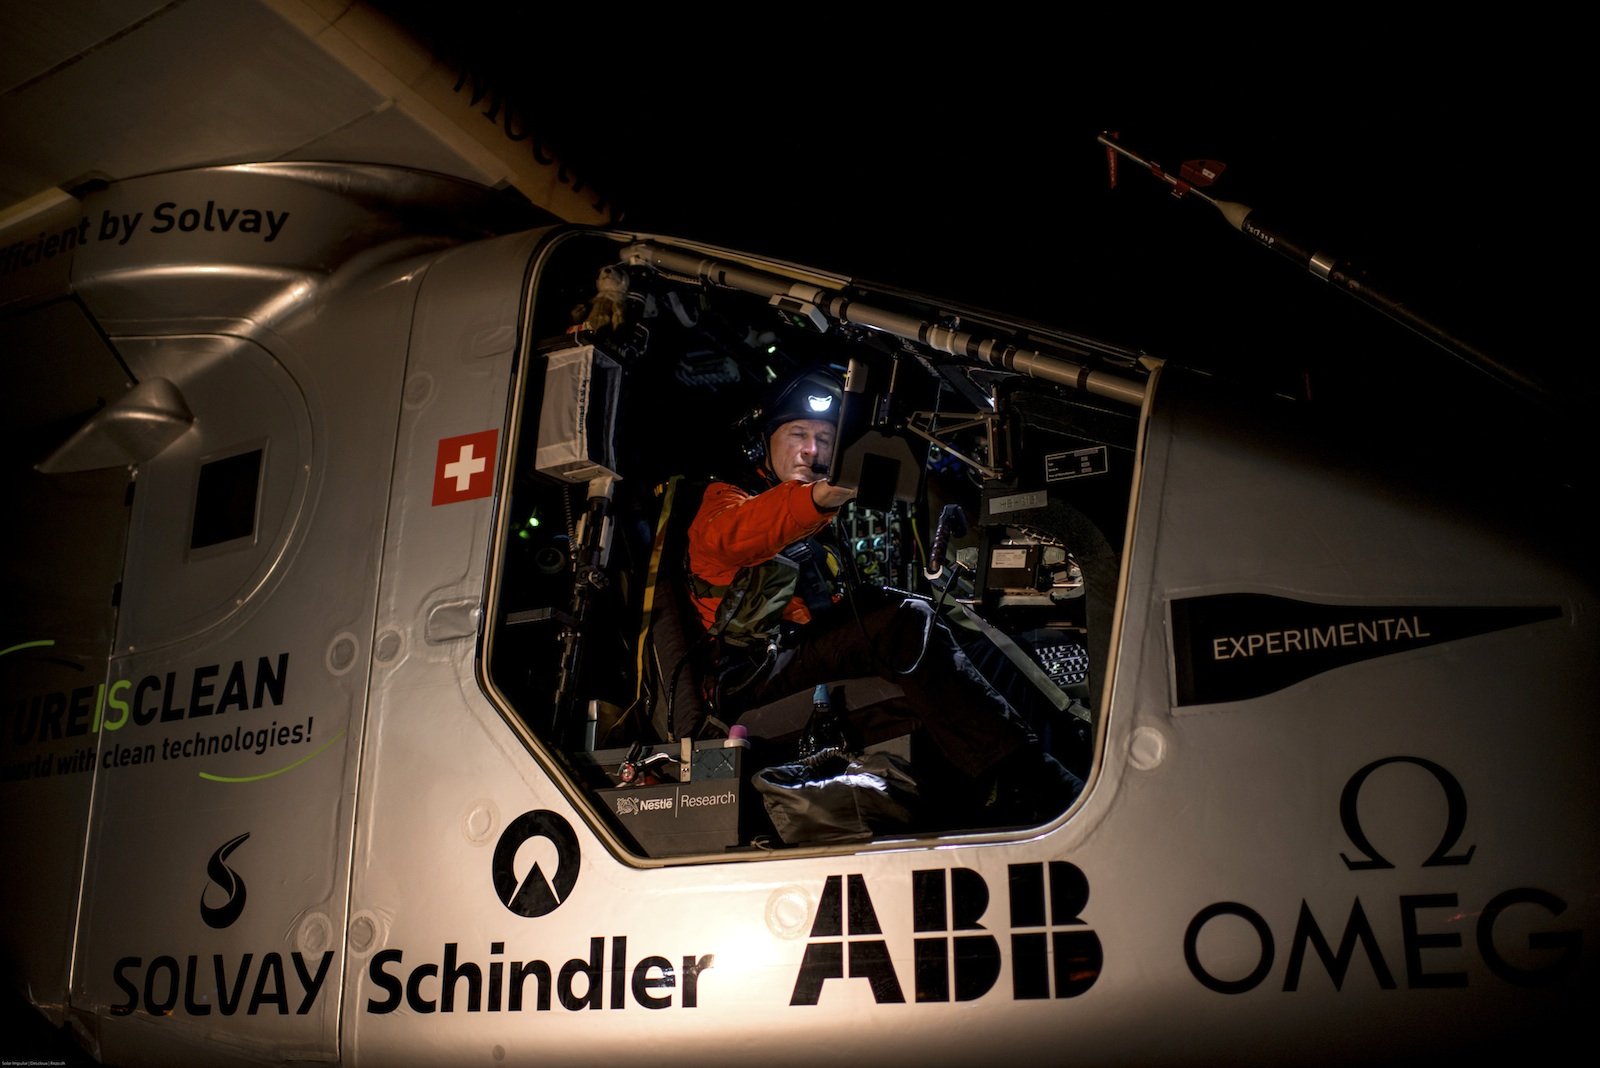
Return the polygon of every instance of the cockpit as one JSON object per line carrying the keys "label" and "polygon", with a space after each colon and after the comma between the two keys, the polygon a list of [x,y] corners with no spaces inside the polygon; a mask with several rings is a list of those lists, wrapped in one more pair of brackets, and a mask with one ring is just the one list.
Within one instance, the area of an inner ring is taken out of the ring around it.
{"label": "cockpit", "polygon": [[815,540],[844,612],[883,592],[920,602],[1061,767],[1091,780],[1147,369],[1133,352],[807,271],[658,242],[579,232],[552,243],[537,259],[507,423],[510,490],[501,497],[483,662],[488,688],[533,752],[629,853],[650,858],[725,856],[788,848],[1011,830],[1047,822],[1061,813],[986,805],[934,743],[892,671],[826,680],[754,705],[729,698],[727,676],[708,657],[708,628],[694,606],[686,534],[708,484],[751,478],[752,417],[777,384],[818,369],[844,384],[838,411],[831,411],[829,482],[855,491]]}

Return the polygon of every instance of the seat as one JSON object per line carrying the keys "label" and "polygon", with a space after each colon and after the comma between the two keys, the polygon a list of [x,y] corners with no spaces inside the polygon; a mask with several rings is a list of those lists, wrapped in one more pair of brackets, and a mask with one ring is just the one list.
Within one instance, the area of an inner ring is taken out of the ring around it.
{"label": "seat", "polygon": [[[701,737],[707,729],[724,734],[731,725],[707,705],[703,683],[710,669],[710,646],[690,596],[685,566],[688,527],[700,504],[707,482],[675,476],[664,488],[647,584],[645,629],[641,644],[641,677],[649,693],[649,721],[662,741]],[[742,711],[736,721],[752,738],[783,744],[799,739],[811,718],[814,705],[811,687],[773,702]],[[902,689],[878,676],[828,682],[832,711],[845,717],[878,704],[888,708],[905,698]],[[886,741],[886,736],[861,739],[865,745]]]}
{"label": "seat", "polygon": [[708,652],[691,603],[683,571],[688,525],[698,508],[707,483],[676,476],[660,488],[662,499],[646,584],[640,670],[641,685],[648,693],[649,721],[660,741],[672,741],[697,735],[709,712],[700,687]]}

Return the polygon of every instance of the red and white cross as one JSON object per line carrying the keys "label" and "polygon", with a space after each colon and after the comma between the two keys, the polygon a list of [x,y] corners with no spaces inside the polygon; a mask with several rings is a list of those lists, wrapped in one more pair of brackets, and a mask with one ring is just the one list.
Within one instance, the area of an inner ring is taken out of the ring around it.
{"label": "red and white cross", "polygon": [[493,488],[493,462],[497,452],[498,430],[492,429],[439,440],[438,444],[432,502],[434,506],[490,496]]}

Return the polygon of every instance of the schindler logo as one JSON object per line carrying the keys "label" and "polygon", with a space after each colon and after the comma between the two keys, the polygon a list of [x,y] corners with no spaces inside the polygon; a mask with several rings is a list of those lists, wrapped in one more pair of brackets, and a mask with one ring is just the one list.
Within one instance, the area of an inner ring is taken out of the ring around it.
{"label": "schindler logo", "polygon": [[[492,883],[500,900],[511,911],[520,916],[532,918],[547,914],[559,906],[573,890],[578,877],[581,855],[577,838],[569,823],[558,814],[545,810],[536,810],[519,816],[508,825],[497,843],[492,861]],[[534,838],[545,838],[556,850],[556,870],[547,876],[538,862],[533,863],[526,875],[519,877],[514,868],[520,846]]]}
{"label": "schindler logo", "polygon": [[[1103,956],[1099,937],[1079,918],[1088,900],[1088,882],[1081,870],[1066,861],[1008,866],[1010,995],[1019,1000],[1075,997],[1087,991],[1100,976]],[[1001,941],[981,923],[990,903],[989,887],[980,873],[966,868],[914,870],[911,888],[915,1001],[922,1003],[971,1001],[990,993],[1003,973]],[[828,980],[867,982],[876,1003],[902,1003],[907,999],[863,875],[830,876],[825,883],[790,1005],[816,1005]]]}
{"label": "schindler logo", "polygon": [[[223,929],[232,925],[241,915],[246,902],[247,893],[244,881],[225,862],[232,853],[250,837],[248,831],[232,839],[217,849],[207,861],[207,871],[210,881],[203,889],[200,899],[201,920],[214,929]],[[227,897],[219,904],[214,906],[207,903],[214,885]]]}

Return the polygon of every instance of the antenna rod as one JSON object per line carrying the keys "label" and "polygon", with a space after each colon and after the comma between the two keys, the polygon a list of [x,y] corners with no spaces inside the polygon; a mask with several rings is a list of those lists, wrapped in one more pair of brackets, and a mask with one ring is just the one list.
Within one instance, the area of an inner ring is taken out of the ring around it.
{"label": "antenna rod", "polygon": [[1374,309],[1485,374],[1531,397],[1548,402],[1554,400],[1548,388],[1459,338],[1357,277],[1357,268],[1348,262],[1320,251],[1312,251],[1258,221],[1251,206],[1212,197],[1181,178],[1169,174],[1155,161],[1147,160],[1121,145],[1110,132],[1101,132],[1096,141],[1111,151],[1137,164],[1168,185],[1179,198],[1190,194],[1217,209],[1232,227]]}

